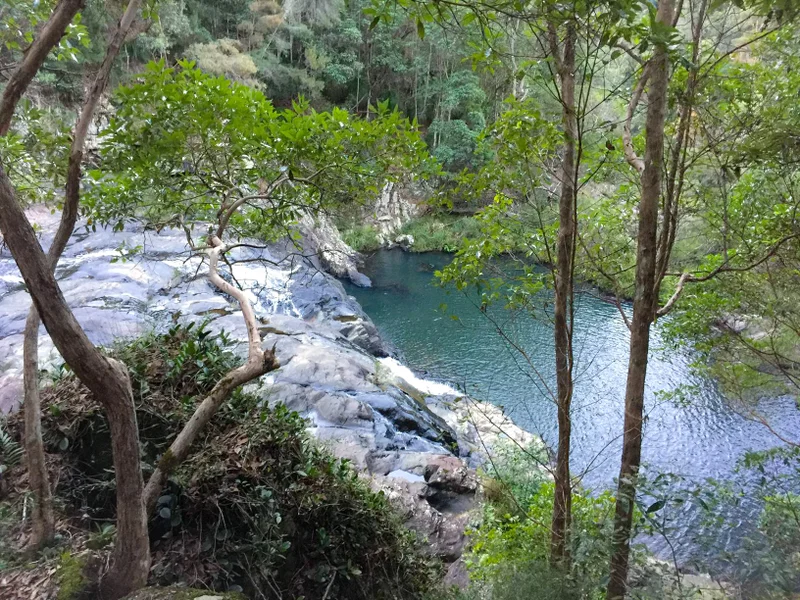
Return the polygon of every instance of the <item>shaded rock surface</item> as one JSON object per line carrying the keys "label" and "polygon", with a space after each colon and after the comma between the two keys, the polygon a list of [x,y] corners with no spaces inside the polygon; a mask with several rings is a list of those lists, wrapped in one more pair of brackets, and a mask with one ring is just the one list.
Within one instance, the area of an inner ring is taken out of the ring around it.
{"label": "shaded rock surface", "polygon": [[379,241],[382,245],[392,245],[397,232],[410,220],[420,214],[420,205],[430,195],[429,191],[424,189],[420,184],[398,184],[391,182],[387,182],[382,189],[375,203],[367,215],[367,222],[371,224],[376,228]]}
{"label": "shaded rock surface", "polygon": [[361,255],[344,242],[338,230],[332,221],[325,215],[312,216],[307,213],[301,220],[298,227],[301,238],[300,244],[309,259],[316,260],[323,269],[334,276],[348,279],[356,285],[363,287],[370,287],[371,283],[370,279],[358,270],[362,262]]}
{"label": "shaded rock surface", "polygon": [[[542,442],[516,426],[495,406],[475,402],[444,384],[421,379],[389,355],[373,323],[337,280],[325,272],[313,252],[311,258],[288,242],[257,248],[240,248],[233,256],[233,276],[250,294],[266,347],[275,347],[282,368],[249,385],[268,405],[283,404],[307,417],[310,431],[337,455],[348,459],[396,502],[410,526],[428,537],[432,552],[449,561],[456,560],[464,547],[464,530],[479,489],[475,470],[495,446],[508,438],[527,446]],[[56,272],[64,294],[93,343],[104,344],[183,321],[208,321],[210,330],[225,330],[232,340],[246,341],[246,332],[239,308],[206,280],[206,264],[189,253],[181,231],[151,232],[133,224],[121,232],[77,230]],[[5,412],[14,409],[21,400],[22,334],[30,301],[14,263],[7,251],[0,252],[0,406]],[[43,329],[39,340],[41,367],[52,367],[61,361]],[[32,213],[41,228],[43,247],[48,247],[57,219],[40,209]],[[138,252],[118,261],[121,247],[140,247]]]}

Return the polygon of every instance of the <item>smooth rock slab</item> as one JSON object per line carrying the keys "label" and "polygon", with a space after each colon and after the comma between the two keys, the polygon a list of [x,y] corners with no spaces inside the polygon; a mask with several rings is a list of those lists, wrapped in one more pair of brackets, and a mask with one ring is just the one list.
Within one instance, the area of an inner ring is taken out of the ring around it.
{"label": "smooth rock slab", "polygon": [[[485,451],[506,438],[525,445],[537,444],[537,439],[513,425],[498,408],[460,398],[456,391],[443,384],[422,380],[388,355],[377,329],[339,282],[323,271],[320,254],[306,258],[289,241],[262,248],[241,248],[232,254],[235,275],[252,301],[266,348],[275,348],[281,367],[246,387],[271,406],[281,403],[307,417],[309,431],[339,457],[348,459],[379,489],[386,491],[404,513],[408,525],[428,537],[432,553],[449,561],[457,559],[465,543],[464,529],[479,491],[473,468],[485,461]],[[133,223],[120,232],[79,230],[68,246],[56,276],[76,316],[92,341],[101,344],[172,326],[176,322],[206,322],[212,331],[226,331],[240,352],[246,351],[246,332],[239,307],[206,280],[206,265],[189,253],[183,233],[167,230],[157,234]],[[0,410],[11,410],[21,401],[22,332],[30,302],[8,251],[0,251]],[[39,339],[41,367],[53,366],[58,356],[43,328]],[[49,213],[33,210],[41,218],[43,246],[48,245],[57,221]],[[143,249],[124,262],[112,262],[122,247]]]}

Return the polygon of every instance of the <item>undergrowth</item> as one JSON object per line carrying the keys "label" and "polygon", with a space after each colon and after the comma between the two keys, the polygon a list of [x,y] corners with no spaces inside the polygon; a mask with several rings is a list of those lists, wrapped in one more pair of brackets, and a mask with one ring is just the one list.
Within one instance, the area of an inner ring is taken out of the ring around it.
{"label": "undergrowth", "polygon": [[[243,590],[250,598],[418,599],[435,587],[440,576],[438,564],[423,555],[417,539],[407,530],[383,494],[372,491],[346,461],[338,460],[308,437],[304,419],[280,405],[272,409],[262,405],[258,396],[238,390],[197,440],[190,456],[169,481],[149,522],[153,556],[151,584],[179,584],[221,590]],[[150,334],[109,351],[129,367],[137,410],[145,477],[213,384],[238,361],[225,335],[211,333],[205,326],[176,326],[164,334]],[[112,541],[115,499],[108,427],[101,409],[72,374],[65,370],[43,393],[43,425],[49,453],[59,454],[56,496],[74,520],[92,531],[93,546],[102,548]],[[22,420],[17,417],[14,429],[19,435]]]}
{"label": "undergrowth", "polygon": [[419,217],[408,222],[400,231],[398,235],[410,235],[415,239],[410,249],[415,252],[428,252],[432,251],[455,252],[460,246],[463,239],[477,236],[480,230],[478,221],[473,216],[457,216],[445,214],[433,214]]}

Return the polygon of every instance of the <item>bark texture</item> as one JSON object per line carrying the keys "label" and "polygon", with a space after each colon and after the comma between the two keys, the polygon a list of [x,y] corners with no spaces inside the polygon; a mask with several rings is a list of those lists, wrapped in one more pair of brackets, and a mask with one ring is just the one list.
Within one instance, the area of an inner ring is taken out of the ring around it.
{"label": "bark texture", "polygon": [[[117,537],[111,569],[101,583],[100,592],[102,598],[120,598],[146,583],[150,562],[147,522],[142,502],[143,484],[139,458],[138,430],[130,382],[124,365],[106,357],[90,342],[69,308],[55,279],[50,262],[39,244],[3,166],[0,161],[0,231],[19,268],[40,317],[59,352],[80,379],[104,407],[110,426],[117,493]],[[26,53],[22,62],[12,75],[0,101],[0,134],[7,132],[17,103],[52,48],[57,44],[71,20],[84,3],[80,0],[61,0],[47,23]],[[79,172],[80,162],[70,162],[70,173]]]}
{"label": "bark texture", "polygon": [[74,17],[84,5],[84,0],[60,0],[54,9],[50,17],[31,45],[26,49],[22,61],[9,79],[0,102],[0,135],[5,135],[8,131],[17,104],[53,47],[57,45]]}
{"label": "bark texture", "polygon": [[138,431],[130,382],[124,366],[102,354],[89,340],[72,313],[54,277],[50,265],[16,196],[4,168],[0,164],[0,231],[17,264],[43,323],[60,353],[76,374],[103,406],[109,422],[117,490],[117,540],[112,567],[102,582],[103,598],[119,598],[145,584],[150,564],[147,522],[142,502],[143,482],[140,465]]}
{"label": "bark texture", "polygon": [[[634,499],[641,457],[644,396],[651,328],[657,307],[656,275],[658,220],[661,192],[664,146],[664,133],[669,67],[667,48],[659,43],[646,70],[649,74],[648,105],[646,118],[644,166],[641,177],[642,190],[639,210],[635,291],[631,324],[630,354],[626,385],[623,445],[617,493],[609,581],[606,594],[607,600],[622,600],[626,595]],[[657,11],[657,19],[660,23],[672,26],[675,0],[660,0]]]}

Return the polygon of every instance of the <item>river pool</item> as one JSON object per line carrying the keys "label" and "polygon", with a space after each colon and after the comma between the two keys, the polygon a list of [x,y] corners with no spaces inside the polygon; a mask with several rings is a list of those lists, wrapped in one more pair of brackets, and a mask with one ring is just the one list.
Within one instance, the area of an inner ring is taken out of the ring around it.
{"label": "river pool", "polygon": [[[510,339],[503,339],[492,322],[475,305],[469,296],[437,287],[433,271],[449,262],[449,255],[435,253],[417,254],[385,249],[369,256],[363,271],[372,279],[373,288],[347,287],[408,366],[428,376],[452,384],[476,398],[502,406],[519,425],[542,436],[551,445],[556,441],[556,412],[550,391],[555,389],[552,325],[546,320],[499,310],[491,314]],[[643,459],[652,472],[671,472],[695,482],[706,478],[729,479],[744,451],[766,449],[779,443],[761,424],[745,418],[731,408],[712,380],[697,376],[690,370],[691,355],[660,349],[659,329],[656,325],[647,376],[646,417]],[[629,333],[616,307],[589,290],[576,298],[574,347],[576,379],[573,406],[573,472],[581,474],[584,486],[595,491],[613,487],[619,464]],[[784,433],[800,433],[800,414],[791,398],[766,399],[760,408]],[[685,559],[696,550],[692,541],[698,527],[696,511],[688,505],[673,536],[679,555]],[[753,506],[731,516],[732,525],[717,533],[720,546],[728,546],[758,513]],[[664,400],[659,392],[676,390],[679,386],[690,386],[683,403]],[[660,540],[649,540],[650,547],[664,555],[666,547]],[[525,350],[526,360],[511,343]]]}

